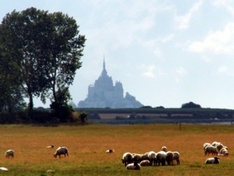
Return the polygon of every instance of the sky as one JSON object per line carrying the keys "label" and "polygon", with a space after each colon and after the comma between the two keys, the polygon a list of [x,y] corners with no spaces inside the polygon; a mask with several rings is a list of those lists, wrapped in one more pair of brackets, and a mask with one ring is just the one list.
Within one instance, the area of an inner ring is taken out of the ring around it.
{"label": "sky", "polygon": [[[46,0],[25,0],[21,1],[9,0],[0,0],[3,5],[0,6],[0,19],[2,20],[4,16],[14,10],[19,11],[32,7],[42,10],[46,10],[51,13],[56,12],[61,12],[75,19],[79,27],[79,34],[86,37],[86,41],[82,60],[82,66],[77,72],[73,83],[70,87],[70,92],[75,104],[87,97],[88,93],[88,86],[94,83],[101,73],[103,64],[103,60],[105,57],[106,68],[108,75],[112,77],[114,83],[119,80],[123,85],[124,93],[128,92],[144,105],[153,107],[162,106],[166,108],[180,108],[184,103],[193,102],[200,105],[205,108],[219,108],[234,109],[234,1],[230,0],[145,0]],[[44,105],[38,100],[34,100],[35,106],[48,106],[49,101]]]}

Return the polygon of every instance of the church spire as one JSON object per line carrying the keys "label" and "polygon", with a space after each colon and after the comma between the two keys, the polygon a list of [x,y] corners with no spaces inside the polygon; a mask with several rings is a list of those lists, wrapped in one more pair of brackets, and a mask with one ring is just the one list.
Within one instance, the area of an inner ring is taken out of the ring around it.
{"label": "church spire", "polygon": [[102,76],[107,76],[107,72],[105,66],[105,57],[104,55],[103,61],[103,65]]}

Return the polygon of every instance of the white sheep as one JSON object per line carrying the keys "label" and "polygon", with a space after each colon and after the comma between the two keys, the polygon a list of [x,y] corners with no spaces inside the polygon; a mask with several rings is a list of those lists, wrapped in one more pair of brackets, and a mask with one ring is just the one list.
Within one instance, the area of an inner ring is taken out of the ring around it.
{"label": "white sheep", "polygon": [[173,161],[174,157],[172,152],[171,151],[167,151],[169,152],[166,152],[166,157],[167,165],[173,165]]}
{"label": "white sheep", "polygon": [[214,158],[210,158],[206,159],[205,164],[219,164],[220,163],[220,159],[217,157],[212,157]]}
{"label": "white sheep", "polygon": [[203,147],[204,151],[206,146],[211,146],[212,144],[207,142],[203,144]]}
{"label": "white sheep", "polygon": [[160,163],[163,167],[165,165],[166,159],[166,152],[164,151],[159,151],[156,156],[156,161],[157,165],[160,165]]}
{"label": "white sheep", "polygon": [[220,142],[214,141],[212,144],[212,146],[216,146],[221,145],[223,144]]}
{"label": "white sheep", "polygon": [[54,155],[55,159],[58,155],[60,159],[61,155],[64,155],[65,157],[68,156],[68,151],[67,147],[63,146],[59,147],[58,147],[55,152]]}
{"label": "white sheep", "polygon": [[9,157],[13,158],[14,156],[14,152],[15,154],[14,150],[10,149],[5,152],[5,157],[7,158],[11,158]]}
{"label": "white sheep", "polygon": [[172,152],[173,154],[173,162],[175,160],[177,163],[178,166],[180,163],[180,153],[178,151],[174,151]]}
{"label": "white sheep", "polygon": [[140,163],[141,166],[151,166],[152,165],[150,161],[148,160],[142,160]]}
{"label": "white sheep", "polygon": [[142,153],[141,158],[143,160],[149,160],[148,156],[149,152],[147,152],[143,154]]}
{"label": "white sheep", "polygon": [[134,157],[132,153],[128,152],[125,152],[127,153],[124,153],[121,160],[124,165],[126,166],[128,164],[133,162],[133,157]]}
{"label": "white sheep", "polygon": [[50,145],[45,148],[49,149],[54,148],[54,145]]}
{"label": "white sheep", "polygon": [[45,172],[49,173],[53,173],[54,175],[55,171],[56,170],[49,169]]}
{"label": "white sheep", "polygon": [[4,167],[0,167],[0,170],[3,171],[9,171],[8,168]]}
{"label": "white sheep", "polygon": [[167,147],[166,146],[162,146],[161,150],[165,152],[167,152]]}
{"label": "white sheep", "polygon": [[135,162],[133,163],[131,163],[126,166],[126,169],[129,170],[140,170],[141,169],[141,165],[139,163]]}
{"label": "white sheep", "polygon": [[214,146],[208,146],[210,145],[206,146],[204,150],[206,156],[207,155],[211,154],[214,155],[218,155],[218,151],[216,147]]}
{"label": "white sheep", "polygon": [[116,151],[112,149],[108,149],[107,151],[106,149],[106,153],[109,154],[114,153]]}
{"label": "white sheep", "polygon": [[148,159],[150,162],[152,166],[153,164],[156,165],[156,159],[157,153],[153,151],[149,151],[151,152],[148,152]]}
{"label": "white sheep", "polygon": [[222,148],[219,153],[219,156],[228,156],[229,154],[228,149],[226,148]]}
{"label": "white sheep", "polygon": [[133,157],[133,162],[136,161],[134,162],[140,163],[142,160],[142,154],[136,153],[132,153]]}

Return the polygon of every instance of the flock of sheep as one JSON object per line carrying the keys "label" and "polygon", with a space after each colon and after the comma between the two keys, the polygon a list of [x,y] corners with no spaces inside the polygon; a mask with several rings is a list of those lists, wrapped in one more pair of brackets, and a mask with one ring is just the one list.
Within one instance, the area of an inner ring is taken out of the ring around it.
{"label": "flock of sheep", "polygon": [[[177,166],[178,165],[180,164],[180,153],[177,151],[168,151],[166,146],[162,146],[161,150],[158,152],[150,151],[143,154],[134,153],[128,152],[124,153],[121,160],[127,170],[140,170],[142,166],[157,166],[174,165],[176,161]],[[206,159],[205,164],[219,164],[221,159],[217,157],[220,156],[229,156],[228,147],[224,145],[220,142],[216,142],[210,143],[207,142],[203,144],[203,148],[205,156],[209,156],[212,155],[212,157]],[[55,159],[58,155],[59,159],[62,155],[65,157],[69,156],[68,152],[68,148],[64,146],[59,146],[55,151],[54,155]],[[14,150],[10,149],[5,152],[5,157],[8,158],[14,158],[15,154]],[[106,150],[106,153],[112,153],[116,152],[112,149],[108,149],[110,150]],[[0,170],[7,171],[8,171],[8,169],[4,167],[0,167]],[[47,149],[54,148],[54,144],[46,147]]]}
{"label": "flock of sheep", "polygon": [[208,164],[219,164],[220,162],[220,158],[217,157],[220,156],[227,156],[229,155],[228,148],[228,147],[224,145],[220,142],[214,141],[213,143],[209,143],[207,142],[203,144],[203,147],[205,156],[207,156],[212,155],[213,157],[206,159],[205,163]]}
{"label": "flock of sheep", "polygon": [[[53,155],[56,159],[57,155],[60,159],[62,155],[65,157],[69,156],[68,152],[68,148],[64,146],[59,146],[61,147],[58,147]],[[8,149],[5,153],[5,157],[8,158],[14,158],[15,154],[15,151],[12,149]],[[8,171],[8,168],[4,167],[0,167],[0,170],[3,171]],[[45,147],[48,149],[54,148],[54,145],[50,145],[50,146]],[[46,172],[54,172],[53,170],[49,170]]]}
{"label": "flock of sheep", "polygon": [[[124,153],[121,160],[127,170],[140,170],[142,166],[158,166],[163,165],[161,166],[168,165],[174,165],[175,160],[178,166],[180,163],[180,153],[177,151],[167,151],[167,147],[163,146],[161,150],[162,151],[157,152],[157,153],[153,151],[147,152],[143,154],[132,153],[128,152]],[[216,141],[212,143],[204,143],[203,146],[205,156],[209,156],[212,155],[212,157],[206,159],[205,164],[219,164],[221,159],[217,157],[220,156],[228,156],[229,154],[227,146],[224,145],[220,142],[216,142]]]}
{"label": "flock of sheep", "polygon": [[128,152],[124,153],[121,160],[122,162],[125,166],[127,170],[140,170],[142,166],[158,166],[163,165],[161,166],[168,165],[174,165],[174,162],[175,160],[178,166],[180,163],[180,153],[177,151],[167,151],[167,147],[165,146],[163,146],[159,152],[150,151],[143,154],[132,153]]}

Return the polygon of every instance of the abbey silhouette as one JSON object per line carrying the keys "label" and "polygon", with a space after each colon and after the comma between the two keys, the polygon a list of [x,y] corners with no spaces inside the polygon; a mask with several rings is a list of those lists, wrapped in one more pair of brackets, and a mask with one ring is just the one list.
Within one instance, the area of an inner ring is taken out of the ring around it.
{"label": "abbey silhouette", "polygon": [[86,99],[78,103],[78,107],[99,108],[107,108],[105,107],[114,108],[138,108],[143,106],[140,102],[136,100],[134,96],[130,95],[127,91],[125,96],[123,96],[124,92],[123,87],[121,82],[115,82],[114,86],[113,83],[112,79],[107,73],[105,63],[105,59],[103,62],[103,69],[99,78],[95,81],[94,85],[90,85],[88,88],[88,95]]}

